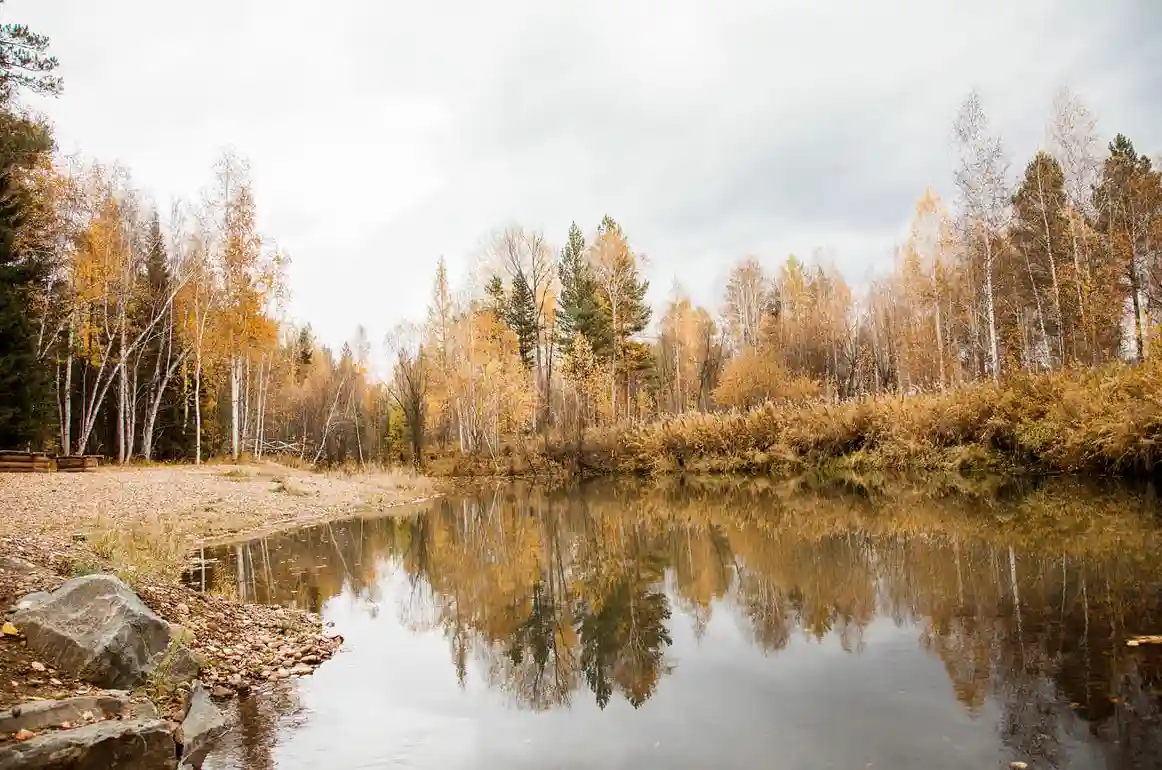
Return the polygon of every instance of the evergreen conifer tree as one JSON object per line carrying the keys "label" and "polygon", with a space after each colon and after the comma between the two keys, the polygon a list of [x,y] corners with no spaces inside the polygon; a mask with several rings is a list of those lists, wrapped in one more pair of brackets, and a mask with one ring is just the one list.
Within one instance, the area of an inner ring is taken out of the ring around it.
{"label": "evergreen conifer tree", "polygon": [[51,396],[36,346],[36,328],[30,308],[33,293],[45,280],[47,266],[32,254],[22,253],[17,244],[17,234],[20,226],[23,195],[12,178],[13,166],[5,161],[0,169],[0,448],[13,449],[41,444],[47,404]]}
{"label": "evergreen conifer tree", "polygon": [[561,254],[558,265],[558,275],[561,286],[557,315],[558,343],[564,355],[570,355],[574,336],[580,332],[589,343],[593,353],[600,358],[608,357],[612,342],[609,316],[602,306],[600,291],[586,258],[586,243],[580,230],[574,222],[570,228],[567,243]]}
{"label": "evergreen conifer tree", "polygon": [[533,294],[523,275],[518,273],[514,279],[507,306],[507,316],[506,321],[517,337],[519,355],[526,368],[531,368],[535,357],[538,334],[537,314]]}

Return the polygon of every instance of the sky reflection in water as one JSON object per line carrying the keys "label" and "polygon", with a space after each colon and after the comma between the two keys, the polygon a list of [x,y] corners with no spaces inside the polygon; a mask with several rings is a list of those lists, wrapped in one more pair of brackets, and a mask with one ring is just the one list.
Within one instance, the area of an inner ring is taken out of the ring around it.
{"label": "sky reflection in water", "polygon": [[1160,650],[1125,648],[1125,636],[1162,629],[1162,581],[1157,566],[1162,540],[1140,498],[1125,492],[1089,499],[1073,488],[1040,489],[993,509],[911,495],[883,507],[855,497],[785,492],[757,485],[627,488],[604,484],[557,493],[513,485],[435,502],[421,515],[321,525],[219,551],[211,582],[251,598],[319,609],[345,638],[345,651],[277,699],[250,699],[240,705],[243,726],[207,764],[208,768],[722,768],[1005,767],[1016,758],[1034,768],[1162,768]]}

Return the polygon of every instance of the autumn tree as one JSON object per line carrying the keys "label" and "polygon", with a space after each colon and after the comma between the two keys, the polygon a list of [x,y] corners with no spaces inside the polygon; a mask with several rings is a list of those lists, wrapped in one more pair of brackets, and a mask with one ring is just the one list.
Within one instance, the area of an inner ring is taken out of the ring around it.
{"label": "autumn tree", "polygon": [[1104,291],[1119,282],[1110,272],[1108,261],[1100,258],[1100,249],[1093,248],[1097,239],[1091,227],[1096,218],[1092,193],[1100,178],[1102,166],[1096,119],[1079,97],[1064,87],[1055,94],[1048,131],[1048,148],[1062,169],[1067,200],[1064,214],[1068,227],[1073,299],[1078,325],[1074,338],[1074,357],[1091,365],[1117,355],[1117,347],[1120,342],[1119,319],[1109,319],[1112,305]]}
{"label": "autumn tree", "polygon": [[413,326],[403,324],[398,326],[389,338],[387,343],[392,367],[392,395],[404,414],[413,463],[419,468],[422,464],[427,420],[428,378],[428,355],[423,346],[421,331]]}
{"label": "autumn tree", "polygon": [[693,305],[690,299],[679,286],[675,286],[675,291],[661,319],[656,353],[661,399],[667,411],[678,413],[691,409],[708,409],[711,404],[710,396],[717,383],[723,360],[723,348],[717,327],[706,308]]}
{"label": "autumn tree", "polygon": [[943,387],[951,381],[955,350],[954,335],[950,324],[954,311],[949,285],[952,265],[952,236],[949,216],[939,195],[927,188],[917,202],[907,241],[899,253],[896,273],[891,280],[891,294],[881,299],[884,310],[892,314],[890,325],[895,337],[893,344],[897,383],[904,392],[914,388]]}
{"label": "autumn tree", "polygon": [[749,409],[770,402],[786,402],[797,403],[820,396],[822,390],[818,382],[795,374],[791,371],[777,358],[757,347],[749,347],[728,361],[713,392],[714,402],[726,408]]}
{"label": "autumn tree", "polygon": [[610,383],[612,418],[617,419],[619,381],[624,384],[633,364],[641,360],[635,349],[633,337],[645,329],[649,322],[652,311],[644,299],[649,284],[640,274],[642,258],[633,252],[620,226],[611,217],[606,216],[598,229],[594,242],[587,252],[587,260],[608,317],[612,343],[610,353]]}
{"label": "autumn tree", "polygon": [[771,296],[767,278],[760,262],[755,257],[749,257],[732,266],[727,280],[722,313],[727,333],[734,350],[738,351],[758,343],[763,318],[770,310]]}
{"label": "autumn tree", "polygon": [[989,372],[994,380],[1000,376],[1000,348],[996,308],[995,278],[999,247],[998,241],[1008,217],[1008,163],[1000,138],[992,133],[977,92],[973,90],[962,105],[954,126],[960,154],[960,165],[956,174],[956,183],[961,192],[966,238],[973,244],[979,244],[983,254],[983,282],[981,290],[984,317],[987,336],[986,347]]}
{"label": "autumn tree", "polygon": [[572,411],[566,398],[563,405],[565,427],[579,437],[588,427],[608,418],[610,414],[608,359],[596,354],[591,347],[588,337],[577,331],[570,345],[562,367],[562,374],[568,384],[573,403]]}
{"label": "autumn tree", "polygon": [[428,310],[425,331],[429,361],[427,371],[428,386],[427,397],[432,401],[430,415],[433,420],[437,441],[447,441],[451,431],[458,420],[458,406],[454,392],[454,372],[459,351],[455,348],[457,340],[455,328],[458,313],[445,262],[442,256],[438,261]]}
{"label": "autumn tree", "polygon": [[557,292],[553,253],[542,232],[525,229],[515,224],[493,234],[485,261],[510,289],[504,312],[498,316],[516,335],[522,360],[534,374],[536,395],[540,403],[536,412],[540,425],[547,423],[551,398],[552,368],[556,339],[555,333]]}
{"label": "autumn tree", "polygon": [[249,390],[254,359],[260,358],[274,341],[274,327],[268,316],[268,306],[277,295],[283,267],[281,255],[267,253],[257,230],[255,204],[247,164],[232,152],[225,152],[216,165],[216,186],[211,201],[216,222],[215,251],[216,269],[221,277],[223,326],[229,371],[230,405],[230,456],[237,458],[243,444],[250,436]]}

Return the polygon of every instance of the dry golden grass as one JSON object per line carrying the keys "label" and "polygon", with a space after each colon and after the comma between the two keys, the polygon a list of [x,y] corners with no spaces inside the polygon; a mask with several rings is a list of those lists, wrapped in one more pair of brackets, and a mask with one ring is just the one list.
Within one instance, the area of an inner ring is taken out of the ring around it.
{"label": "dry golden grass", "polygon": [[796,474],[818,470],[836,475],[916,471],[958,474],[1018,473],[1041,474],[1072,473],[1111,476],[1148,476],[1162,467],[1162,364],[1153,363],[1070,370],[1044,375],[1017,375],[999,384],[982,383],[955,390],[905,397],[888,395],[836,403],[821,401],[769,403],[753,409],[713,413],[689,413],[646,424],[590,431],[583,440],[555,438],[528,443],[500,461],[482,462],[467,458],[443,458],[429,470],[437,475],[534,475],[565,471],[579,474],[696,472],[701,473]]}
{"label": "dry golden grass", "polygon": [[745,412],[685,415],[630,430],[618,444],[624,448],[615,465],[623,470],[662,471],[680,468],[711,471],[752,471],[797,470],[821,466],[874,471],[931,470],[964,472],[993,470],[1111,475],[1151,474],[1159,464],[1158,446],[1162,436],[1162,366],[1151,364],[1067,371],[1048,375],[1014,377],[999,385],[988,383],[946,392],[906,397],[885,396],[835,404],[816,402],[800,405],[767,405]]}

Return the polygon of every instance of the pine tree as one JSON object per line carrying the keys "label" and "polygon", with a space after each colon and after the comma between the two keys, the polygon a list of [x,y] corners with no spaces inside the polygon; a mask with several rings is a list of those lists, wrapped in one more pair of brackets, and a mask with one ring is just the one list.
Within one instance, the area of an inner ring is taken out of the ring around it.
{"label": "pine tree", "polygon": [[16,238],[22,219],[23,194],[13,180],[13,165],[5,162],[0,171],[0,395],[0,448],[23,448],[30,444],[39,444],[43,433],[45,413],[51,396],[45,374],[36,347],[36,328],[30,305],[32,293],[45,279],[47,266],[32,254],[21,253]]}
{"label": "pine tree", "polygon": [[[150,439],[150,453],[152,457],[167,458],[184,457],[192,447],[192,437],[183,436],[180,430],[183,403],[179,393],[162,382],[171,357],[173,340],[165,333],[164,325],[160,324],[145,344],[141,360],[145,362],[149,372],[146,408],[156,395],[155,388],[163,388],[155,433]],[[134,325],[139,329],[148,324],[151,317],[169,301],[172,282],[159,216],[155,210],[150,220],[147,238],[146,275],[146,301],[135,306]]]}
{"label": "pine tree", "polygon": [[31,305],[34,291],[42,285],[50,268],[38,251],[20,246],[17,238],[27,204],[27,194],[15,178],[19,168],[28,168],[53,147],[48,129],[9,110],[8,106],[18,87],[26,87],[39,93],[55,94],[60,92],[60,79],[50,74],[57,66],[56,58],[45,56],[49,39],[31,32],[25,25],[0,24],[0,448],[42,443],[51,396],[49,379],[38,354],[36,328]]}
{"label": "pine tree", "polygon": [[496,318],[507,323],[508,313],[508,302],[505,296],[503,281],[500,276],[493,276],[488,283],[485,288],[486,293],[488,297],[488,309],[492,311]]}
{"label": "pine tree", "polygon": [[295,344],[294,357],[295,378],[296,382],[301,382],[307,375],[314,357],[315,343],[311,326],[308,324],[300,328]]}
{"label": "pine tree", "polygon": [[150,221],[148,238],[147,277],[152,296],[164,298],[168,296],[170,285],[170,277],[166,251],[158,213],[154,211]]}
{"label": "pine tree", "polygon": [[1146,357],[1145,338],[1149,323],[1149,312],[1161,303],[1154,290],[1161,260],[1154,234],[1162,222],[1162,174],[1153,168],[1149,157],[1138,154],[1132,142],[1121,133],[1109,145],[1110,154],[1105,162],[1101,181],[1094,190],[1093,201],[1098,215],[1097,228],[1105,239],[1108,252],[1115,257],[1122,272],[1134,315],[1134,346],[1137,360],[1142,360]]}
{"label": "pine tree", "polygon": [[1028,165],[1023,179],[1013,198],[1015,218],[1011,230],[1012,243],[1023,256],[1026,275],[1023,284],[1027,286],[1032,305],[1036,308],[1045,344],[1060,365],[1069,359],[1065,338],[1079,327],[1070,298],[1076,296],[1076,291],[1062,287],[1068,277],[1072,288],[1074,279],[1065,273],[1069,234],[1065,210],[1067,199],[1062,168],[1049,153],[1038,152]]}
{"label": "pine tree", "polygon": [[25,24],[0,24],[0,100],[8,101],[19,86],[40,94],[55,95],[61,93],[62,83],[61,78],[51,73],[60,65],[56,58],[47,54],[49,43],[48,37],[31,31]]}
{"label": "pine tree", "polygon": [[558,344],[566,357],[571,354],[575,335],[580,334],[586,338],[591,352],[599,358],[607,358],[611,349],[612,337],[607,315],[602,306],[600,290],[586,257],[588,247],[580,230],[574,222],[569,229],[568,241],[561,254],[558,265],[558,275],[561,286],[557,315]]}
{"label": "pine tree", "polygon": [[518,273],[514,280],[507,304],[507,312],[504,320],[517,337],[519,357],[526,368],[531,368],[534,362],[538,337],[537,315],[534,296],[524,276]]}

